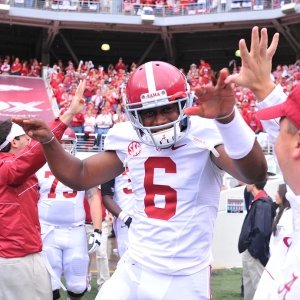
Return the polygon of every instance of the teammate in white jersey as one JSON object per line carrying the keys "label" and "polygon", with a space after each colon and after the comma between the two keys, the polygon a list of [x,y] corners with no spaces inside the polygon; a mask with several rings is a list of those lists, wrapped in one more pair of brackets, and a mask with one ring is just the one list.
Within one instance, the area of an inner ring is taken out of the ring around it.
{"label": "teammate in white jersey", "polygon": [[[76,191],[64,185],[56,179],[49,168],[48,163],[37,172],[39,186],[40,198],[38,204],[39,217],[43,242],[43,249],[46,253],[50,264],[55,274],[51,279],[54,300],[60,298],[59,290],[61,286],[60,279],[63,273],[65,278],[68,295],[70,299],[80,299],[86,291],[87,287],[88,265],[89,261],[87,240],[85,228],[85,216],[84,201],[85,191]],[[95,251],[100,244],[101,225],[102,221],[100,197],[97,193],[97,188],[91,188],[86,192],[91,207],[94,230],[90,240],[91,246],[90,252]],[[76,143],[76,137],[74,131],[67,127],[61,142],[66,150],[74,154]]]}
{"label": "teammate in white jersey", "polygon": [[[105,151],[94,155],[82,161],[67,155],[55,138],[43,146],[45,155],[54,174],[63,182],[78,190],[86,189],[108,181],[120,174],[128,167],[132,183],[135,202],[132,225],[129,231],[129,248],[122,257],[114,274],[102,287],[96,299],[120,299],[124,300],[143,299],[211,299],[210,276],[212,260],[211,251],[214,225],[217,214],[223,173],[227,172],[237,179],[247,183],[252,183],[266,180],[267,166],[263,152],[256,140],[254,132],[249,128],[235,107],[235,99],[232,86],[224,84],[229,71],[225,69],[220,70],[216,86],[197,87],[195,92],[196,100],[190,90],[186,78],[180,70],[172,65],[161,61],[153,61],[140,66],[131,75],[128,81],[126,91],[126,108],[129,118],[129,122],[118,123],[111,129],[105,140]],[[37,140],[53,137],[45,122],[27,119],[17,122],[22,125],[31,137]]]}
{"label": "teammate in white jersey", "polygon": [[111,212],[114,216],[113,227],[116,236],[118,251],[120,258],[125,252],[128,248],[128,230],[131,224],[132,220],[133,210],[134,204],[134,200],[132,188],[128,170],[126,168],[125,171],[114,179],[108,182],[101,185],[101,190],[102,200],[107,210]]}

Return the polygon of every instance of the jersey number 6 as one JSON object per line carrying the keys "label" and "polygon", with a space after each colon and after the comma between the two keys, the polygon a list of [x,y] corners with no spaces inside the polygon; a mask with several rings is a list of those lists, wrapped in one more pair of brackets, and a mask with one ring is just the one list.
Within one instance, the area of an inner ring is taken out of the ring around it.
{"label": "jersey number 6", "polygon": [[[151,157],[146,160],[145,165],[145,175],[144,184],[146,195],[144,200],[145,206],[145,212],[148,217],[158,219],[164,220],[168,220],[175,215],[176,211],[177,199],[177,192],[172,187],[164,185],[154,184],[154,172],[157,168],[165,170],[165,173],[176,173],[176,165],[173,160],[168,157]],[[156,194],[159,195],[164,195],[165,199],[165,207],[163,208],[156,207],[154,199]]]}

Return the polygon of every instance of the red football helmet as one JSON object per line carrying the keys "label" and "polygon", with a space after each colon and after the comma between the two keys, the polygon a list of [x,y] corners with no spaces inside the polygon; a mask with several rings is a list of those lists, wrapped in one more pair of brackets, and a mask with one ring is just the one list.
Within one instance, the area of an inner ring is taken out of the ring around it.
{"label": "red football helmet", "polygon": [[71,154],[74,155],[76,154],[76,152],[77,138],[75,133],[72,129],[68,127],[65,131],[61,139],[61,143],[64,149]]}
{"label": "red football helmet", "polygon": [[[182,72],[174,66],[168,63],[159,61],[152,61],[144,64],[137,68],[128,81],[126,90],[127,98],[125,106],[129,119],[136,131],[139,137],[145,144],[161,148],[165,148],[174,144],[181,139],[187,134],[190,123],[188,117],[184,114],[183,109],[192,106],[193,101],[193,97],[190,91],[186,78]],[[178,108],[179,114],[176,120],[162,125],[156,126],[145,127],[142,123],[139,113],[140,111],[167,105],[178,103]]]}

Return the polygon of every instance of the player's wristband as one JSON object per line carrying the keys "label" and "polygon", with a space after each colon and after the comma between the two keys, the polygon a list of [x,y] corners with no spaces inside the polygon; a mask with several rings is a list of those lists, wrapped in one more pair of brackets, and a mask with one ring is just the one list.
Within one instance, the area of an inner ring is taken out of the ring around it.
{"label": "player's wristband", "polygon": [[101,235],[102,234],[102,230],[100,229],[94,229],[94,232],[96,232],[100,234]]}
{"label": "player's wristband", "polygon": [[129,228],[131,224],[132,220],[132,217],[127,217],[129,218],[125,221],[125,225]]}
{"label": "player's wristband", "polygon": [[251,150],[255,141],[255,134],[253,130],[247,125],[237,108],[235,108],[235,115],[232,121],[226,124],[221,123],[215,120],[215,123],[219,130],[223,139],[225,150],[229,157],[233,159],[240,159],[246,156]]}

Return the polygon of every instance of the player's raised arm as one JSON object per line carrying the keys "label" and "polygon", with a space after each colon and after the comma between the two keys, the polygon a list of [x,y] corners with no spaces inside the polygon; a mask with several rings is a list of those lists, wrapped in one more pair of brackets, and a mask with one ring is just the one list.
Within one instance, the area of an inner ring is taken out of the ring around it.
{"label": "player's raised arm", "polygon": [[40,120],[32,119],[17,119],[18,123],[22,126],[27,134],[34,139],[40,142],[43,147],[43,150],[51,170],[58,180],[76,190],[85,190],[94,186],[96,186],[113,178],[120,174],[123,169],[123,165],[117,156],[114,151],[104,152],[98,153],[86,159],[82,160],[71,155],[65,151],[58,140],[54,136],[47,123]]}
{"label": "player's raised arm", "polygon": [[[211,85],[197,88],[195,92],[197,99],[195,106],[185,109],[186,115],[197,115],[205,118],[214,119],[223,139],[223,144],[216,147],[216,149],[219,153],[219,156],[211,156],[216,165],[230,174],[235,178],[247,183],[259,182],[265,179],[267,170],[267,166],[265,158],[261,148],[255,138],[255,134],[249,126],[245,122],[235,106],[235,99],[233,89],[231,83],[226,83],[226,79],[229,74],[227,69],[222,69],[219,74],[216,86]],[[255,162],[257,167],[252,169],[251,165]]]}
{"label": "player's raised arm", "polygon": [[[60,143],[55,137],[47,123],[43,121],[35,119],[13,118],[13,121],[23,127],[24,131],[32,138],[40,142],[43,147],[44,152],[50,168],[58,180],[76,190],[84,190],[96,186],[113,178],[122,172],[123,167],[121,162],[114,152],[100,153],[83,161],[71,155],[64,150]],[[64,114],[59,118],[63,123],[68,124],[74,115],[75,115],[82,110],[84,103],[82,96],[85,86],[85,82],[81,82],[78,87],[75,95],[70,106]]]}

